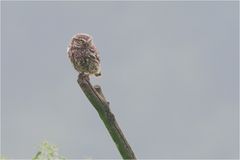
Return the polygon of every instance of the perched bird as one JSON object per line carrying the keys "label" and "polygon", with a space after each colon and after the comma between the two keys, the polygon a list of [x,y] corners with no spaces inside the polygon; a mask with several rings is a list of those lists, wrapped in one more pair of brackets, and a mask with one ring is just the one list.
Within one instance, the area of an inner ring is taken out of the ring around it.
{"label": "perched bird", "polygon": [[92,36],[89,35],[84,33],[78,33],[72,38],[67,50],[69,57],[75,69],[80,73],[91,75],[100,76],[101,74],[100,59],[98,51],[93,42],[93,40]]}

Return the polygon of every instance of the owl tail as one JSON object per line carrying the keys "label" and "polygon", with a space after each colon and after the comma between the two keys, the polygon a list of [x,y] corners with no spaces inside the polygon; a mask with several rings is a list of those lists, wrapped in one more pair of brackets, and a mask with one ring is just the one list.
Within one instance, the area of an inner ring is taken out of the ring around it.
{"label": "owl tail", "polygon": [[99,65],[97,73],[95,73],[95,75],[96,77],[101,76],[101,67]]}
{"label": "owl tail", "polygon": [[96,77],[101,76],[101,72],[97,73],[95,75]]}

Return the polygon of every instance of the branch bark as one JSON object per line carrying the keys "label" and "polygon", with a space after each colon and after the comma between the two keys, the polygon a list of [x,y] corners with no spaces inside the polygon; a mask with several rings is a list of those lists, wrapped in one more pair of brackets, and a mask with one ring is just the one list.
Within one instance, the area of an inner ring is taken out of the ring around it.
{"label": "branch bark", "polygon": [[109,107],[109,104],[103,94],[100,86],[98,85],[97,85],[93,87],[90,82],[89,76],[80,73],[78,79],[78,83],[81,88],[93,106],[97,111],[100,117],[104,123],[108,131],[116,145],[123,159],[136,159],[135,155],[123,134],[116,120],[114,115],[111,111]]}

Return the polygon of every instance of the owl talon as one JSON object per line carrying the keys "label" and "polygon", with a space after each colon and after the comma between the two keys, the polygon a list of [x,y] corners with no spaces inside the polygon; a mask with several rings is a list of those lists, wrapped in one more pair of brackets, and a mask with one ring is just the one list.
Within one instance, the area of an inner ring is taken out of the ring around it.
{"label": "owl talon", "polygon": [[78,77],[78,81],[81,82],[84,80],[85,80],[89,81],[90,79],[89,80],[89,75],[84,73],[84,72],[80,73],[79,73]]}

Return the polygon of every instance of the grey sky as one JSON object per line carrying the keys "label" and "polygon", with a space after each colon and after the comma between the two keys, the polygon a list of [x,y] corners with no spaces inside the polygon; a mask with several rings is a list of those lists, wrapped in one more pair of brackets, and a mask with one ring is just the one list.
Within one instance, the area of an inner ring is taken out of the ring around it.
{"label": "grey sky", "polygon": [[238,46],[239,42],[238,37],[238,2],[1,2],[2,24],[2,46],[1,50],[2,80],[2,97],[1,109],[2,133],[1,142],[3,155],[12,158],[29,158],[36,153],[38,145],[45,139],[59,147],[60,154],[68,158],[121,158],[99,117],[80,89],[76,81],[77,73],[70,63],[66,51],[70,39],[76,32],[83,32],[91,34],[101,55],[102,65],[102,77],[93,79],[93,83],[100,84],[122,129],[138,158],[236,158],[238,154]]}

